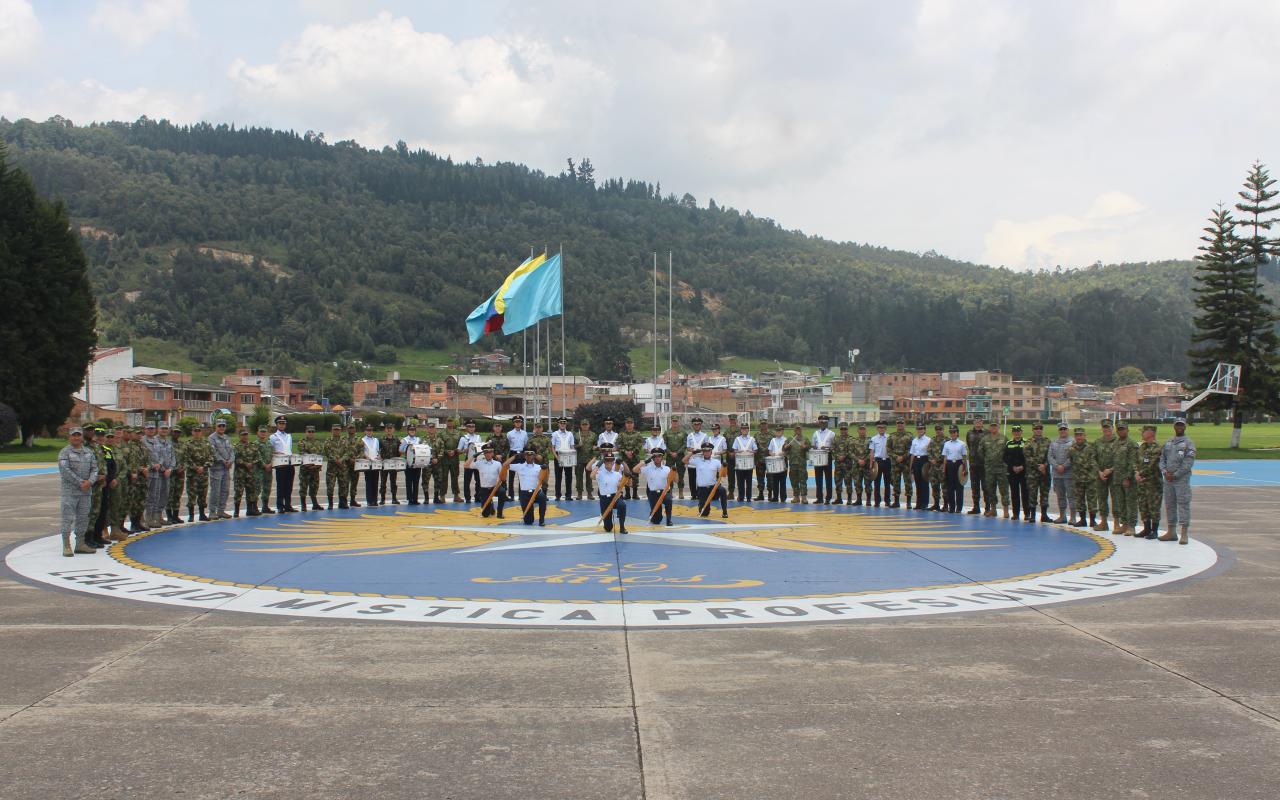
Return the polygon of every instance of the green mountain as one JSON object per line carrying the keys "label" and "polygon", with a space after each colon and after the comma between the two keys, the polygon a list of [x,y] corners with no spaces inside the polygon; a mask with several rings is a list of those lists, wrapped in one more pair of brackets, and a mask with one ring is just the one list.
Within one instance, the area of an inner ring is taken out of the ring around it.
{"label": "green mountain", "polygon": [[115,345],[150,336],[178,343],[195,361],[214,370],[272,355],[304,364],[346,357],[373,359],[395,347],[464,349],[463,319],[531,249],[564,245],[569,368],[611,372],[652,325],[652,251],[675,252],[677,359],[688,368],[707,367],[726,354],[825,365],[844,363],[846,350],[860,348],[859,365],[874,369],[1006,369],[1021,376],[1105,380],[1118,367],[1132,363],[1153,376],[1184,377],[1191,322],[1191,262],[1129,264],[1027,274],[871,246],[812,238],[746,212],[662,194],[661,186],[638,180],[596,180],[588,159],[556,176],[511,163],[461,163],[403,146],[377,150],[292,132],[203,124],[186,127],[148,120],[80,127],[57,118],[44,123],[0,120],[0,134],[14,163],[31,173],[41,193],[63,200],[81,231],[100,305],[101,339]]}

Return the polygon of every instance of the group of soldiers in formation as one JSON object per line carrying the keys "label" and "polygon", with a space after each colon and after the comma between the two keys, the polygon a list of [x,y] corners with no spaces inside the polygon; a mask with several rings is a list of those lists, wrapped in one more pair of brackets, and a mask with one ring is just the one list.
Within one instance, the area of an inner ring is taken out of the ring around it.
{"label": "group of soldiers in formation", "polygon": [[[697,417],[687,433],[675,417],[665,431],[655,422],[647,436],[628,418],[620,431],[610,418],[597,433],[584,418],[574,431],[563,417],[549,435],[536,420],[530,433],[517,415],[510,430],[495,422],[487,438],[478,433],[474,421],[447,420],[443,428],[410,420],[402,437],[390,422],[378,436],[372,423],[336,425],[323,441],[309,425],[296,448],[283,416],[276,418],[276,429],[239,430],[236,442],[226,433],[226,420],[216,420],[212,434],[198,424],[188,439],[169,426],[73,428],[58,460],[62,483],[63,554],[88,553],[134,534],[180,523],[185,488],[187,521],[239,517],[243,500],[246,514],[291,513],[295,477],[300,469],[299,510],[321,509],[318,493],[323,469],[327,509],[346,508],[356,508],[360,476],[364,474],[366,505],[399,504],[399,475],[404,474],[406,505],[451,502],[482,505],[481,514],[502,516],[504,505],[519,498],[525,524],[545,521],[548,473],[554,469],[555,501],[579,499],[597,499],[608,531],[615,515],[624,534],[627,503],[644,484],[651,522],[671,524],[672,497],[698,499],[703,517],[717,499],[723,517],[730,501],[787,503],[808,504],[809,464],[814,466],[815,503],[899,508],[904,493],[907,509],[961,514],[966,480],[971,485],[972,513],[995,517],[997,498],[1004,518],[1047,522],[1050,491],[1056,493],[1058,516],[1052,521],[1125,535],[1187,543],[1194,447],[1181,420],[1174,423],[1175,437],[1160,445],[1154,425],[1143,426],[1141,443],[1129,438],[1127,424],[1104,421],[1102,438],[1089,443],[1083,429],[1058,424],[1058,439],[1047,439],[1039,422],[1028,439],[1016,424],[1006,439],[997,423],[977,420],[961,441],[957,424],[935,423],[932,438],[920,422],[913,437],[899,418],[892,433],[882,421],[870,438],[863,423],[852,436],[846,422],[835,433],[824,414],[809,437],[798,424],[790,435],[761,421],[754,435],[744,420],[732,441]],[[1159,534],[1162,499],[1169,530]],[[273,474],[277,494],[274,513],[269,505]]]}

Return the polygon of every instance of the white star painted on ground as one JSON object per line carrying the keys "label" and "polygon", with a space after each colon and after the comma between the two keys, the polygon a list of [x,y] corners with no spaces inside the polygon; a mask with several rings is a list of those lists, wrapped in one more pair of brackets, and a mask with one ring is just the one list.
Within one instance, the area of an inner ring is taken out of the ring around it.
{"label": "white star painted on ground", "polygon": [[757,523],[748,525],[716,524],[657,526],[642,526],[625,535],[596,531],[600,518],[595,517],[563,525],[544,527],[526,526],[519,522],[495,526],[412,526],[418,528],[507,534],[512,539],[455,551],[457,553],[470,553],[520,549],[535,549],[621,542],[628,543],[770,552],[770,549],[722,538],[714,534],[718,532],[809,526],[804,524]]}

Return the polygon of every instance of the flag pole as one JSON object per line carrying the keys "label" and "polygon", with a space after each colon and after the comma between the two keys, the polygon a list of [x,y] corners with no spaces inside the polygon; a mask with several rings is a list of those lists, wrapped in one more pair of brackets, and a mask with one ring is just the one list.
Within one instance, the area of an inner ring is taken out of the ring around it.
{"label": "flag pole", "polygon": [[562,401],[561,412],[561,417],[567,417],[567,393],[565,383],[566,378],[567,360],[565,349],[565,314],[564,291],[564,270],[563,245],[561,242],[559,249],[561,276],[561,295],[562,309],[560,322],[561,368],[561,397]]}
{"label": "flag pole", "polygon": [[653,382],[651,388],[651,396],[653,401],[654,419],[658,420],[657,359],[658,325],[657,260],[657,254],[655,250],[653,254],[653,332],[652,347],[653,361],[652,368]]}
{"label": "flag pole", "polygon": [[[673,303],[673,253],[669,250],[668,269],[668,366],[669,380],[673,392],[674,388],[673,355],[674,346],[673,339],[673,319],[672,315]],[[669,427],[670,421],[673,410],[673,398],[669,398],[667,421]]]}
{"label": "flag pole", "polygon": [[[527,328],[522,331],[522,397],[521,416],[528,418],[529,393],[528,388],[528,363]],[[530,260],[534,255],[534,246],[530,247]]]}

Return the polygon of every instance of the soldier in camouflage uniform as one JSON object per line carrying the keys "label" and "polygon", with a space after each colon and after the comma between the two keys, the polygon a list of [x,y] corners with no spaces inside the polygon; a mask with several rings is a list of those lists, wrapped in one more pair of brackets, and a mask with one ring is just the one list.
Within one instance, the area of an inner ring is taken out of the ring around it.
{"label": "soldier in camouflage uniform", "polygon": [[1102,433],[1101,438],[1091,444],[1094,464],[1093,481],[1094,500],[1098,513],[1097,522],[1091,526],[1096,531],[1109,531],[1108,518],[1111,512],[1111,495],[1112,477],[1115,471],[1116,443],[1111,421],[1104,419],[1101,424]]}
{"label": "soldier in camouflage uniform", "polygon": [[[687,470],[684,466],[684,458],[686,454],[686,433],[681,427],[679,418],[673,416],[663,437],[667,453],[666,462],[677,474],[676,486],[679,499],[685,499],[686,474]],[[592,434],[593,442],[596,435]]]}
{"label": "soldier in camouflage uniform", "polygon": [[590,429],[590,420],[584,419],[579,422],[579,429],[575,436],[575,443],[576,461],[574,469],[574,474],[578,500],[588,499],[594,499],[594,490],[590,471],[586,466],[594,457],[597,434]]}
{"label": "soldier in camouflage uniform", "polygon": [[209,478],[209,472],[213,462],[214,456],[212,447],[205,438],[203,425],[197,424],[192,432],[192,439],[185,444],[182,455],[182,464],[186,477],[186,488],[188,515],[188,521],[194,521],[193,510],[198,509],[200,521],[209,521],[206,510]]}
{"label": "soldier in camouflage uniform", "polygon": [[[643,436],[640,431],[636,430],[634,419],[628,418],[625,422],[624,431],[618,434],[617,449],[619,458],[625,466],[625,471],[630,475],[643,460]],[[626,487],[623,499],[637,499],[636,490],[636,482],[632,481]],[[723,460],[724,454],[717,454]]]}
{"label": "soldier in camouflage uniform", "polygon": [[357,499],[360,474],[355,468],[355,460],[365,456],[363,444],[357,433],[357,426],[354,421],[348,424],[343,442],[346,452],[345,460],[347,477],[347,499],[348,507],[353,508],[362,507]]}
{"label": "soldier in camouflage uniform", "polygon": [[1044,425],[1038,422],[1032,425],[1033,434],[1024,447],[1027,469],[1027,480],[1029,499],[1029,510],[1033,512],[1039,507],[1039,522],[1049,522],[1048,503],[1052,479],[1048,464],[1048,455],[1049,441],[1044,435]]}
{"label": "soldier in camouflage uniform", "polygon": [[942,447],[947,438],[944,432],[944,424],[936,423],[934,427],[934,433],[927,448],[927,456],[928,462],[925,471],[930,487],[932,503],[928,510],[941,511],[942,493],[942,487],[945,477],[945,463],[942,456]]}
{"label": "soldier in camouflage uniform", "polygon": [[973,420],[971,429],[966,433],[965,441],[970,463],[969,477],[973,507],[967,513],[976,515],[982,510],[983,502],[983,491],[985,480],[985,472],[982,456],[982,441],[985,435],[983,419],[979,417]]}
{"label": "soldier in camouflage uniform", "polygon": [[1084,527],[1095,523],[1096,501],[1096,483],[1097,473],[1092,445],[1087,442],[1084,428],[1078,427],[1073,430],[1075,441],[1069,451],[1071,464],[1072,488],[1078,519],[1071,521],[1074,526]]}
{"label": "soldier in camouflage uniform", "polygon": [[432,456],[429,464],[423,466],[421,476],[421,488],[424,505],[432,498],[437,503],[442,503],[441,486],[441,481],[440,477],[443,473],[442,452],[440,446],[440,433],[436,428],[435,419],[427,419],[420,435],[421,444],[430,445]]}
{"label": "soldier in camouflage uniform", "polygon": [[1004,453],[1008,439],[1000,433],[998,422],[991,421],[988,425],[988,429],[982,440],[981,461],[984,473],[985,516],[996,517],[995,502],[998,492],[1004,519],[1009,517],[1010,488],[1008,478],[1008,470],[1004,461]]}
{"label": "soldier in camouflage uniform", "polygon": [[[765,458],[768,452],[768,443],[774,437],[769,428],[769,423],[762,420],[758,426],[757,432],[754,436],[757,447],[755,451],[755,472],[757,491],[756,501],[764,501],[767,483],[767,471],[765,465]],[[666,440],[669,448],[671,440]],[[683,433],[681,439],[683,445]]]}
{"label": "soldier in camouflage uniform", "polygon": [[462,433],[457,429],[458,417],[451,417],[447,419],[445,428],[438,436],[441,451],[440,473],[444,489],[441,493],[445,497],[451,490],[453,497],[453,502],[458,503],[462,501],[459,484],[460,465],[458,448]]}
{"label": "soldier in camouflage uniform", "polygon": [[146,471],[147,467],[146,455],[139,440],[139,431],[136,427],[127,429],[129,438],[127,444],[129,471],[127,477],[125,496],[125,509],[130,525],[129,533],[140,533],[148,530],[142,520],[145,508]]}
{"label": "soldier in camouflage uniform", "polygon": [[[382,460],[400,458],[400,438],[396,435],[394,422],[387,422],[384,426],[384,434],[379,440],[379,453]],[[382,469],[378,478],[379,486],[378,496],[380,504],[386,504],[387,485],[390,481],[392,500],[392,504],[398,505],[398,470]],[[302,508],[306,511],[306,491],[302,495]],[[312,432],[312,439],[314,442],[314,429],[308,426],[308,430]],[[310,452],[320,452],[316,449]]]}
{"label": "soldier in camouflage uniform", "polygon": [[1116,423],[1117,437],[1114,446],[1114,476],[1111,482],[1111,495],[1115,533],[1130,536],[1134,535],[1134,524],[1136,520],[1136,491],[1134,487],[1134,479],[1137,469],[1138,443],[1128,437],[1128,424],[1122,420]]}
{"label": "soldier in camouflage uniform", "polygon": [[[311,504],[311,510],[319,510],[318,493],[322,465],[302,465],[299,476],[301,511],[308,511],[307,502],[309,497]],[[299,455],[324,455],[324,443],[316,437],[315,425],[308,425],[305,429],[305,434],[298,446]],[[399,457],[399,452],[394,452],[391,457]],[[393,473],[393,487],[395,486]]]}
{"label": "soldier in camouflage uniform", "polygon": [[[834,478],[835,504],[851,503],[854,494],[853,485],[853,468],[852,445],[853,439],[848,435],[848,422],[841,422],[838,427],[838,433],[831,445],[831,459],[834,466],[833,471]],[[845,500],[846,492],[849,499]]]}
{"label": "soldier in camouflage uniform", "polygon": [[93,455],[97,465],[96,478],[90,489],[90,507],[87,526],[84,536],[85,542],[92,547],[104,547],[106,543],[98,539],[95,531],[97,521],[100,517],[107,473],[106,459],[102,441],[98,441],[98,434],[105,434],[105,428],[100,429],[86,424],[83,428],[83,446]]}
{"label": "soldier in camouflage uniform", "polygon": [[115,444],[115,431],[105,428],[98,428],[97,437],[100,441],[106,470],[106,479],[102,486],[102,505],[97,518],[90,521],[90,526],[96,541],[104,547],[108,545],[108,538],[114,538],[115,529],[111,527],[112,533],[108,534],[108,528],[112,526],[112,517],[114,510],[119,504],[119,465]]}
{"label": "soldier in camouflage uniform", "polygon": [[242,427],[238,433],[238,443],[234,446],[235,462],[233,505],[233,517],[239,517],[242,497],[246,500],[246,516],[258,516],[257,499],[258,493],[257,480],[262,452],[256,441],[250,439],[248,429]]}
{"label": "soldier in camouflage uniform", "polygon": [[[272,482],[272,463],[274,450],[269,440],[270,428],[266,425],[257,427],[257,436],[255,443],[260,449],[260,460],[255,477],[258,490],[258,508],[260,514],[270,514],[275,513],[270,504],[270,497]],[[277,498],[282,508],[289,498]]]}
{"label": "soldier in camouflage uniform", "polygon": [[124,541],[127,537],[125,522],[128,511],[129,484],[128,475],[131,464],[129,460],[127,428],[120,428],[113,431],[117,438],[112,448],[116,463],[116,486],[112,489],[108,507],[108,521],[111,528],[111,540],[116,541]]}
{"label": "soldier in camouflage uniform", "polygon": [[1156,425],[1145,425],[1142,431],[1142,442],[1138,446],[1135,471],[1135,489],[1138,511],[1143,523],[1143,529],[1135,535],[1140,538],[1155,539],[1159,534],[1163,497],[1163,476],[1160,470],[1160,458],[1162,447],[1156,440]]}
{"label": "soldier in camouflage uniform", "polygon": [[789,477],[792,488],[792,503],[798,503],[807,504],[807,480],[808,476],[807,455],[811,445],[804,436],[802,425],[796,425],[792,436],[784,447],[789,469]]}
{"label": "soldier in camouflage uniform", "polygon": [[902,487],[905,483],[906,504],[909,509],[913,504],[914,491],[910,460],[911,434],[905,430],[905,420],[897,419],[895,431],[889,434],[886,445],[886,453],[891,465],[890,481],[893,493],[893,498],[889,508],[899,508]]}
{"label": "soldier in camouflage uniform", "polygon": [[331,429],[331,437],[324,444],[322,451],[326,458],[326,475],[325,479],[328,503],[328,509],[333,510],[334,487],[336,482],[338,493],[339,509],[348,509],[347,499],[348,495],[348,462],[350,458],[348,443],[339,424],[334,424]]}
{"label": "soldier in camouflage uniform", "polygon": [[856,498],[851,498],[850,504],[854,506],[862,506],[864,493],[869,504],[872,495],[871,478],[871,473],[874,462],[872,457],[870,441],[867,436],[867,426],[859,423],[857,436],[852,438],[850,445],[851,463],[851,477],[855,486]]}
{"label": "soldier in camouflage uniform", "polygon": [[545,431],[542,421],[534,421],[533,430],[527,440],[526,447],[534,449],[536,463],[549,469],[553,460],[553,449],[550,437]]}
{"label": "soldier in camouflage uniform", "polygon": [[[170,477],[168,498],[166,510],[168,518],[171,523],[182,523],[181,515],[182,497],[185,487],[185,470],[183,466],[183,451],[185,444],[182,438],[182,431],[180,427],[174,426],[170,433],[175,465]],[[188,516],[192,515],[189,510]]]}

